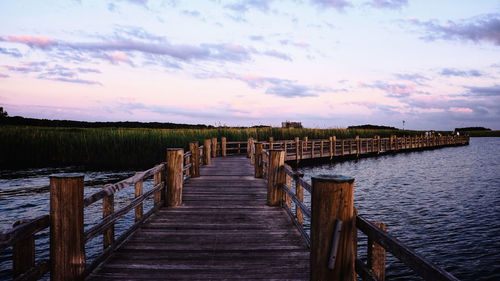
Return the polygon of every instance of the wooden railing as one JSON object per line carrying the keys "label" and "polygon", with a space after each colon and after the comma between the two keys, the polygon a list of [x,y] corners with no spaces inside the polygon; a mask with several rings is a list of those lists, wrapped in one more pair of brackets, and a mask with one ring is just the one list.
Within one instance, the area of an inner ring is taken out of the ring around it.
{"label": "wooden railing", "polygon": [[[256,157],[256,168],[259,164],[258,161],[262,161],[263,173],[268,182],[268,206],[282,206],[301,234],[307,246],[311,248],[311,280],[353,280],[352,274],[357,274],[364,280],[385,280],[385,262],[387,250],[413,270],[416,274],[427,280],[459,280],[451,274],[435,265],[394,237],[387,232],[383,223],[373,223],[358,214],[353,204],[354,179],[341,176],[323,176],[313,177],[311,185],[302,179],[303,175],[295,171],[288,165],[284,163],[285,150],[271,149],[262,151],[262,157]],[[358,229],[368,236],[367,264],[357,258],[357,233]],[[304,201],[304,189],[310,194],[312,211]],[[311,224],[309,233],[304,226],[304,216],[308,218]],[[275,202],[276,194],[281,197],[279,202]],[[295,190],[291,187],[295,184]],[[292,209],[295,204],[295,210]]]}
{"label": "wooden railing", "polygon": [[362,138],[338,139],[334,136],[327,139],[320,139],[310,140],[305,136],[301,141],[298,137],[293,140],[284,140],[276,141],[272,138],[268,141],[262,143],[264,149],[282,149],[286,151],[285,157],[285,161],[295,160],[297,162],[304,159],[323,158],[329,157],[330,158],[341,156],[358,156],[362,154],[376,154],[409,150],[436,148],[445,146],[464,145],[469,143],[469,136],[407,136],[399,137],[393,136],[385,138],[381,138],[377,136],[373,138]]}

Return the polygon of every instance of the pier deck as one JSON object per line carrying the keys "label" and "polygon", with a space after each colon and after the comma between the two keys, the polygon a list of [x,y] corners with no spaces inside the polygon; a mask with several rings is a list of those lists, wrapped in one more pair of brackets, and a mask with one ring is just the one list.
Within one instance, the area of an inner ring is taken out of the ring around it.
{"label": "pier deck", "polygon": [[282,208],[266,206],[266,195],[267,189],[265,180],[254,178],[254,168],[246,157],[237,156],[224,158],[214,158],[211,166],[201,167],[201,177],[188,179],[183,188],[183,206],[161,209],[154,214],[107,260],[96,270],[88,276],[87,280],[129,280],[202,279],[206,280],[227,279],[270,279],[305,280],[309,279],[309,250],[298,231]]}

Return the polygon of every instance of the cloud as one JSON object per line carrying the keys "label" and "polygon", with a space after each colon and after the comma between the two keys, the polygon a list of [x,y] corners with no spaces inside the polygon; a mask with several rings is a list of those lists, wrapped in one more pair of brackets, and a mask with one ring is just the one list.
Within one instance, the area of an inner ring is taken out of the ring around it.
{"label": "cloud", "polygon": [[424,81],[426,81],[430,80],[430,79],[420,74],[416,73],[397,73],[399,74],[395,74],[395,77],[402,80],[412,81],[413,82],[420,85],[424,85]]}
{"label": "cloud", "polygon": [[500,97],[500,85],[493,85],[495,86],[483,87],[477,87],[473,86],[469,87],[465,87],[470,91],[464,95],[468,96],[485,97]]}
{"label": "cloud", "polygon": [[372,1],[367,3],[367,4],[375,8],[386,9],[400,9],[404,6],[407,6],[408,4],[408,0],[370,0]]}
{"label": "cloud", "polygon": [[6,78],[10,77],[10,76],[6,74],[0,73],[0,78]]}
{"label": "cloud", "polygon": [[44,49],[52,47],[58,44],[56,42],[50,38],[43,36],[0,36],[0,41],[19,43],[27,45],[30,47],[35,48],[39,48]]}
{"label": "cloud", "polygon": [[14,48],[10,48],[8,49],[0,47],[0,54],[3,54],[18,58],[22,57],[22,55],[19,51],[18,49]]}
{"label": "cloud", "polygon": [[[46,62],[31,62],[29,63],[25,63],[20,66],[16,66],[4,65],[3,67],[9,71],[15,72],[19,72],[27,74],[30,73],[39,73],[37,76],[38,79],[42,79],[56,81],[75,83],[93,85],[103,85],[97,81],[87,80],[79,78],[79,73],[100,73],[99,69],[84,68],[80,68],[72,69],[64,66],[56,65],[51,67],[50,68]],[[5,78],[10,76],[6,76]]]}
{"label": "cloud", "polygon": [[123,62],[134,65],[131,55],[133,51],[146,55],[153,55],[167,57],[171,58],[169,64],[178,66],[178,62],[185,62],[189,63],[196,60],[207,61],[212,61],[233,62],[237,63],[250,60],[253,55],[259,55],[270,56],[284,60],[291,61],[290,56],[275,50],[259,51],[252,47],[248,47],[234,43],[224,43],[210,44],[206,43],[198,45],[178,44],[171,43],[164,37],[155,35],[148,32],[141,28],[133,28],[120,26],[115,32],[111,39],[105,40],[101,35],[102,41],[98,42],[69,42],[57,40],[45,37],[21,36],[14,36],[0,37],[0,40],[8,42],[22,43],[34,48],[39,48],[48,52],[56,50],[52,54],[63,58],[67,56],[73,60],[76,55],[80,62],[86,56],[92,58],[104,59],[113,64]]}
{"label": "cloud", "polygon": [[306,86],[295,84],[292,82],[284,80],[279,83],[270,85],[265,92],[267,94],[274,95],[287,98],[302,97],[313,97],[318,95],[314,93],[312,89]]}
{"label": "cloud", "polygon": [[452,68],[443,68],[440,74],[444,76],[450,76],[469,77],[479,77],[483,76],[483,74],[477,70],[473,70],[465,71],[459,70]]}
{"label": "cloud", "polygon": [[253,41],[260,41],[264,40],[264,37],[259,35],[251,35],[253,36],[249,36],[249,39]]}
{"label": "cloud", "polygon": [[4,65],[3,67],[8,70],[14,72],[28,73],[39,72],[43,70],[43,68],[48,64],[45,62],[28,62],[30,63],[25,63],[20,66],[18,66]]}
{"label": "cloud", "polygon": [[78,72],[83,73],[100,73],[102,72],[98,69],[90,68],[83,68],[79,67],[78,69],[77,67]]}
{"label": "cloud", "polygon": [[198,11],[194,10],[190,11],[192,10],[184,10],[183,9],[182,14],[193,17],[200,17],[201,15],[202,14]]}
{"label": "cloud", "polygon": [[472,41],[476,43],[482,41],[487,41],[499,46],[500,46],[500,14],[490,14],[468,19],[455,22],[450,20],[446,24],[442,25],[435,21],[427,21],[423,22],[416,19],[410,19],[411,23],[424,29],[427,34],[421,39],[432,41],[439,39],[448,40],[455,40]]}
{"label": "cloud", "polygon": [[265,51],[261,54],[268,56],[275,57],[283,60],[292,61],[291,57],[289,55],[279,52],[275,50],[267,50],[269,51]]}
{"label": "cloud", "polygon": [[87,80],[75,78],[57,77],[48,77],[46,78],[40,78],[43,79],[55,81],[71,83],[83,84],[90,85],[101,85],[103,84],[97,81]]}
{"label": "cloud", "polygon": [[333,8],[341,12],[345,10],[347,8],[352,6],[352,5],[349,1],[345,0],[310,0],[311,3],[319,6],[322,8]]}
{"label": "cloud", "polygon": [[225,8],[241,13],[245,13],[251,9],[255,9],[259,10],[263,12],[268,12],[270,9],[270,4],[271,4],[273,0],[244,0],[231,4],[225,5]]}
{"label": "cloud", "polygon": [[385,92],[386,92],[387,96],[399,98],[411,96],[410,95],[415,92],[415,88],[414,86],[410,84],[396,83],[390,83],[379,81],[375,81],[375,83],[373,84],[362,84],[362,86],[366,87],[379,89]]}
{"label": "cloud", "polygon": [[264,94],[279,96],[287,98],[308,97],[318,96],[319,93],[338,92],[345,91],[342,89],[340,90],[332,89],[328,87],[313,86],[303,85],[294,80],[285,79],[273,77],[269,77],[247,74],[248,75],[228,74],[223,74],[205,73],[196,75],[196,78],[203,79],[218,79],[218,78],[242,81],[250,87],[254,89],[261,88],[265,88]]}

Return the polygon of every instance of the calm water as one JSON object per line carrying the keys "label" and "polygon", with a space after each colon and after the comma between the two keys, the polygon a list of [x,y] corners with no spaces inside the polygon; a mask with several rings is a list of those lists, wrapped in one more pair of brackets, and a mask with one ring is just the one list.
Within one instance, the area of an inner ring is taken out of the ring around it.
{"label": "calm water", "polygon": [[[312,175],[327,174],[338,174],[355,177],[355,204],[360,214],[371,220],[385,222],[389,232],[427,258],[463,280],[500,280],[500,138],[472,138],[469,146],[453,147],[427,151],[387,155],[353,161],[301,168],[308,181]],[[405,270],[405,266],[389,256],[387,272],[389,280],[410,280],[411,271]]]}
{"label": "calm water", "polygon": [[[470,146],[447,148],[429,151],[396,154],[332,164],[302,168],[306,179],[319,174],[340,174],[355,177],[355,204],[360,214],[372,220],[381,221],[387,225],[389,232],[424,256],[463,280],[500,280],[500,138],[472,138]],[[47,214],[49,210],[49,174],[65,172],[81,172],[85,174],[85,193],[90,194],[102,188],[102,184],[115,182],[133,175],[135,171],[113,172],[90,172],[71,167],[62,169],[37,169],[17,171],[0,171],[0,232],[9,229],[15,220]],[[406,267],[389,255],[387,263],[388,280],[403,280],[416,279]],[[11,267],[11,250],[1,250],[0,255],[0,280],[9,279]],[[36,239],[37,260],[48,258],[48,232],[41,232]],[[95,203],[85,210],[85,220],[86,228],[93,225],[102,212],[100,203]],[[101,250],[102,236],[98,236],[87,244],[87,258],[90,262]],[[117,209],[133,197],[133,186],[115,195]],[[133,220],[133,210],[117,223],[117,235],[125,230]],[[362,257],[366,240],[360,235],[359,250]],[[144,184],[145,192],[153,186],[151,180]],[[145,204],[146,211],[152,204],[152,199]]]}

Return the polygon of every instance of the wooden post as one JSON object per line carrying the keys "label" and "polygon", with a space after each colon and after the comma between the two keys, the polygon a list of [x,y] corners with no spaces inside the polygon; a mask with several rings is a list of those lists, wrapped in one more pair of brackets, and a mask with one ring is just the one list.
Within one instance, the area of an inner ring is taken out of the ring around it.
{"label": "wooden post", "polygon": [[274,149],[274,143],[273,145],[274,139],[273,137],[269,137],[269,149]]}
{"label": "wooden post", "polygon": [[322,139],[320,142],[320,157],[323,157],[324,151],[323,152],[324,148],[324,142]]}
{"label": "wooden post", "polygon": [[[295,192],[298,199],[302,202],[304,202],[303,197],[303,188],[300,184],[298,180],[299,176],[297,174],[295,177],[295,184],[296,184],[295,188]],[[301,226],[302,224],[303,226],[303,214],[301,209],[297,206],[296,207],[296,214],[297,220]]]}
{"label": "wooden post", "polygon": [[[25,272],[35,265],[35,250],[34,235],[30,235],[30,236],[18,242],[13,245],[13,274],[15,278]],[[14,223],[13,228],[27,221],[24,220],[19,220]]]}
{"label": "wooden post", "polygon": [[[196,140],[195,142],[190,142],[189,145],[191,156],[192,161],[191,162],[191,166],[190,171],[191,177],[195,178],[200,176],[200,159],[199,144]],[[224,142],[224,138],[223,138],[223,144]],[[224,152],[224,147],[223,150]]]}
{"label": "wooden post", "polygon": [[51,271],[50,269],[51,280],[83,280],[83,275],[86,263],[85,256],[85,246],[83,216],[84,214],[83,193],[84,189],[84,175],[73,174],[50,175],[50,251]]}
{"label": "wooden post", "polygon": [[226,157],[227,155],[226,139],[226,137],[221,137],[221,151],[222,157]]}
{"label": "wooden post", "polygon": [[306,136],[304,137],[303,138],[301,152],[301,159],[303,159],[304,153],[305,152],[307,151],[308,147],[308,137]]}
{"label": "wooden post", "polygon": [[368,139],[365,139],[365,153],[368,153],[369,151],[369,146]]}
{"label": "wooden post", "polygon": [[[143,213],[143,203],[141,203],[136,207],[135,208],[135,222],[139,221],[142,217]],[[140,182],[135,183],[135,199],[143,194],[143,180],[139,181]],[[136,173],[136,174],[137,175],[139,172]]]}
{"label": "wooden post", "polygon": [[[386,254],[386,250],[381,246],[369,238],[368,239],[368,250],[367,265],[377,277],[379,280],[384,281],[385,279]],[[375,225],[384,231],[386,231],[386,225],[381,222],[374,222]]]}
{"label": "wooden post", "polygon": [[251,139],[250,146],[250,152],[251,164],[254,165],[255,163],[255,148],[254,143],[255,143],[254,139]]}
{"label": "wooden post", "polygon": [[247,141],[247,158],[251,158],[251,150],[252,138],[248,138]]}
{"label": "wooden post", "polygon": [[[282,195],[282,191],[281,186],[278,184],[282,182],[279,176],[274,174],[278,173],[278,168],[284,166],[284,151],[279,149],[272,149],[268,150],[269,154],[268,171],[267,188],[267,205],[272,206],[280,206]],[[275,177],[278,178],[275,183]]]}
{"label": "wooden post", "polygon": [[204,165],[211,165],[211,140],[209,139],[205,139],[204,142],[204,153],[203,151],[204,157],[203,161]]}
{"label": "wooden post", "polygon": [[211,148],[211,156],[212,158],[216,158],[217,156],[217,138],[212,138],[211,143],[212,147]]}
{"label": "wooden post", "polygon": [[345,153],[345,141],[343,138],[341,141],[341,155],[344,155]]}
{"label": "wooden post", "polygon": [[379,155],[382,149],[381,143],[381,139],[380,136],[377,136],[378,148],[378,153]]}
{"label": "wooden post", "polygon": [[315,151],[315,145],[316,145],[315,141],[312,141],[311,144],[311,159],[313,159],[315,154],[314,149]]}
{"label": "wooden post", "polygon": [[356,142],[356,154],[358,157],[360,153],[361,143],[360,145],[360,140],[359,136],[356,136],[355,140]]}
{"label": "wooden post", "polygon": [[[161,177],[162,173],[161,171],[156,173],[155,172],[153,182],[154,186],[156,186],[162,183],[162,179]],[[161,198],[161,191],[158,191],[154,193],[154,202],[153,206],[156,206],[159,202],[160,204]]]}
{"label": "wooden post", "polygon": [[[110,215],[114,212],[114,193],[103,198],[102,204],[102,208],[103,218],[105,218]],[[103,248],[105,249],[111,245],[114,241],[114,222],[113,224],[105,230],[104,229],[103,236]]]}
{"label": "wooden post", "polygon": [[[292,191],[292,179],[282,168],[280,172],[281,173],[283,174],[279,175],[283,178],[284,178],[284,182],[289,190]],[[282,193],[286,196],[286,204],[288,208],[290,211],[292,210],[291,205],[291,197],[285,192]],[[286,155],[286,152],[285,153]]]}
{"label": "wooden post", "polygon": [[333,156],[337,155],[336,154],[336,136],[334,136],[332,137],[333,147]]}
{"label": "wooden post", "polygon": [[[311,276],[310,280],[343,280],[354,281],[356,276],[354,268],[355,256],[353,245],[353,237],[356,230],[353,204],[354,190],[354,179],[347,177],[331,175],[321,175],[312,178],[311,215],[311,253],[310,262]],[[330,269],[327,267],[329,258],[335,224],[337,219],[342,221],[342,226],[334,268]]]}
{"label": "wooden post", "polygon": [[184,150],[180,148],[172,148],[167,150],[167,201],[167,206],[172,207],[178,206],[182,205],[182,199],[183,177],[183,160]]}
{"label": "wooden post", "polygon": [[330,161],[333,157],[333,137],[329,137],[329,151]]}
{"label": "wooden post", "polygon": [[254,174],[255,178],[262,178],[263,176],[263,158],[262,160],[263,144],[260,142],[256,142],[255,145],[255,159]]}
{"label": "wooden post", "polygon": [[295,150],[296,156],[296,164],[298,164],[300,159],[300,141],[299,137],[295,137],[294,142],[295,140],[295,146],[296,152]]}

